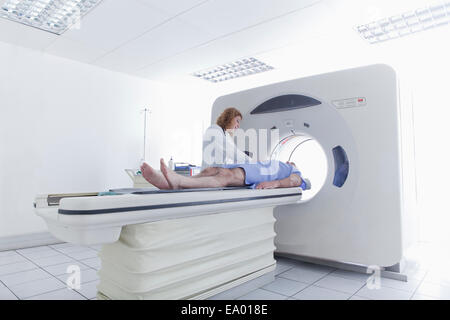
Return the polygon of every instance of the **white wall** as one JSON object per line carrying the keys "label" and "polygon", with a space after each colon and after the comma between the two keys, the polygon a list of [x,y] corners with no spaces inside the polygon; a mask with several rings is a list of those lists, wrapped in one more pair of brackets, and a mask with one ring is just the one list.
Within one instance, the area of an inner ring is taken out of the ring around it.
{"label": "white wall", "polygon": [[162,156],[167,163],[171,156],[175,162],[186,162],[200,166],[202,159],[202,139],[203,133],[210,124],[211,110],[214,101],[218,94],[216,91],[200,82],[198,85],[180,84],[167,84],[159,86],[159,91],[160,97],[159,104],[153,108],[149,118],[148,140],[149,140],[146,160],[151,165],[159,167],[159,160]]}
{"label": "white wall", "polygon": [[52,56],[28,49],[0,43],[0,238],[47,231],[43,220],[34,214],[32,204],[36,194],[51,193],[100,191],[115,187],[130,187],[131,183],[123,169],[137,167],[142,156],[143,130],[143,115],[139,112],[144,106],[153,105],[158,106],[159,93],[158,86],[151,82]]}
{"label": "white wall", "polygon": [[[448,182],[450,178],[450,151],[448,147],[450,136],[450,103],[448,98],[450,74],[450,44],[446,40],[450,35],[450,26],[441,29],[431,30],[426,34],[417,35],[415,43],[411,44],[404,43],[402,48],[398,47],[397,51],[401,52],[398,57],[399,65],[405,75],[409,77],[412,83],[413,91],[412,99],[414,104],[415,138],[417,173],[418,205],[420,216],[421,240],[438,245],[446,246],[446,256],[448,257],[448,248],[450,244],[450,236],[448,229],[450,222],[450,205],[448,201]],[[441,251],[440,256],[444,255]]]}

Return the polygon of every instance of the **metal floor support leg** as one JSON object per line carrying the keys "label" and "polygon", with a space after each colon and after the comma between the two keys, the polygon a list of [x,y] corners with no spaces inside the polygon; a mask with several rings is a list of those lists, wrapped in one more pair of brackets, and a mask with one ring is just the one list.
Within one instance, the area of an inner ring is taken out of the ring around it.
{"label": "metal floor support leg", "polygon": [[407,282],[407,275],[402,273],[404,269],[404,262],[402,259],[400,262],[394,265],[389,267],[385,267],[381,272],[382,277],[389,278],[402,281]]}
{"label": "metal floor support leg", "polygon": [[[369,267],[369,266],[346,263],[321,259],[308,257],[276,252],[275,255],[277,257],[282,257],[289,258],[295,260],[326,266],[342,270],[360,273],[367,274],[368,279],[374,273],[374,268]],[[403,268],[403,262],[401,262],[389,267],[379,267],[380,273],[380,277],[383,278],[393,279],[395,280],[407,282],[407,275],[402,273],[401,272]]]}

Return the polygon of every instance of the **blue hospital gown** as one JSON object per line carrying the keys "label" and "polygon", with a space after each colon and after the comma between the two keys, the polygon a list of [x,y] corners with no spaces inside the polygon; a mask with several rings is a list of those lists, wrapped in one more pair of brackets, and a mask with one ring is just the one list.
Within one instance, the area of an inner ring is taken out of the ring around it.
{"label": "blue hospital gown", "polygon": [[[296,174],[302,177],[301,173],[298,169],[293,166],[283,162],[276,160],[270,160],[266,161],[262,161],[250,163],[235,164],[231,164],[220,166],[227,169],[238,168],[242,168],[245,172],[245,184],[249,186],[254,189],[259,183],[267,181],[281,180],[287,178],[292,174]],[[304,190],[306,189],[306,185],[302,178],[302,183],[300,187]]]}

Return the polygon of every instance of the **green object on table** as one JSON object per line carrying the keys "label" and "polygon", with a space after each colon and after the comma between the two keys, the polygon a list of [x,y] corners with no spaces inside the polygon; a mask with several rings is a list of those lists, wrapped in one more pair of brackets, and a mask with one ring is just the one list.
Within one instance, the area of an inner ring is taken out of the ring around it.
{"label": "green object on table", "polygon": [[109,191],[107,192],[100,192],[99,191],[98,196],[107,196],[116,195],[120,195],[120,193],[118,193]]}

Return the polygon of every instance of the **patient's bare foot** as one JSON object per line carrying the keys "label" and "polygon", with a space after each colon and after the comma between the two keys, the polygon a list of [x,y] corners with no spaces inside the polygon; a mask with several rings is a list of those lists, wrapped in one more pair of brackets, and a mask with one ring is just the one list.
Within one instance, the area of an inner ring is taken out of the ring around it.
{"label": "patient's bare foot", "polygon": [[141,167],[141,171],[144,178],[149,182],[160,189],[169,189],[171,188],[169,184],[164,175],[160,172],[154,169],[146,163],[144,163]]}
{"label": "patient's bare foot", "polygon": [[180,189],[180,181],[181,177],[176,173],[167,167],[162,158],[161,157],[160,164],[160,169],[163,174],[165,177],[171,189]]}

